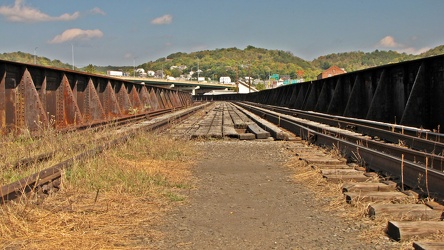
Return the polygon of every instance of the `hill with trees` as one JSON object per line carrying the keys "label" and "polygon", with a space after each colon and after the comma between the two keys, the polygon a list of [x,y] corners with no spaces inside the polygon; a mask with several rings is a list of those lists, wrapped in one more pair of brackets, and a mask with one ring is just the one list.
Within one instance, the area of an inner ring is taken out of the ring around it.
{"label": "hill with trees", "polygon": [[428,57],[438,55],[444,54],[444,45],[440,45],[421,54],[420,55],[421,59],[423,57]]}
{"label": "hill with trees", "polygon": [[37,56],[35,57],[31,54],[18,51],[19,52],[6,53],[0,54],[0,59],[3,60],[13,61],[23,63],[34,63],[34,59],[36,64],[46,66],[68,69],[72,69],[72,65],[65,63],[64,63],[59,60],[52,60],[48,58],[44,57]]}
{"label": "hill with trees", "polygon": [[[143,69],[160,70],[164,69],[166,74],[176,77],[186,72],[193,71],[195,72],[200,71],[200,76],[212,79],[218,79],[222,76],[228,76],[232,79],[236,79],[236,77],[241,77],[250,76],[254,78],[267,79],[272,74],[288,75],[293,79],[300,77],[307,77],[311,78],[316,76],[319,70],[311,65],[311,63],[293,55],[292,53],[279,50],[270,50],[249,46],[243,50],[236,48],[230,48],[200,51],[199,52],[185,53],[180,52],[171,54],[164,58],[159,59],[153,62],[150,62],[140,65]],[[188,67],[182,71],[178,69],[170,70],[171,66],[180,66],[181,64]]]}
{"label": "hill with trees", "polygon": [[[372,52],[365,52],[359,51],[355,52],[337,53],[321,56],[310,62],[300,58],[287,51],[277,50],[269,50],[248,45],[245,49],[231,48],[216,49],[188,53],[178,52],[159,59],[141,64],[135,67],[154,71],[163,70],[165,75],[176,77],[187,74],[191,71],[195,72],[199,71],[199,76],[217,81],[221,76],[228,76],[232,79],[249,76],[256,79],[268,79],[271,74],[287,75],[292,79],[300,79],[311,80],[315,79],[319,73],[333,65],[343,68],[348,72],[354,71],[377,66],[436,55],[444,54],[444,45],[432,49],[419,55],[414,55],[392,51],[386,51],[376,50]],[[97,66],[91,65],[78,69],[90,73],[105,74],[109,70],[121,70],[133,76],[134,66]],[[34,63],[34,55],[27,53],[18,52],[0,54],[0,59],[28,63]],[[45,57],[36,57],[36,63],[40,65],[71,69],[72,65],[64,63],[58,60],[51,60]],[[193,77],[197,77],[196,72]]]}
{"label": "hill with trees", "polygon": [[376,50],[372,52],[365,53],[361,51],[355,52],[339,53],[335,53],[319,57],[312,61],[312,65],[320,69],[324,70],[329,68],[330,66],[335,65],[341,68],[343,68],[348,72],[354,71],[377,66],[384,65],[391,63],[395,63],[415,59],[420,57],[403,53],[399,53],[395,51],[384,51]]}

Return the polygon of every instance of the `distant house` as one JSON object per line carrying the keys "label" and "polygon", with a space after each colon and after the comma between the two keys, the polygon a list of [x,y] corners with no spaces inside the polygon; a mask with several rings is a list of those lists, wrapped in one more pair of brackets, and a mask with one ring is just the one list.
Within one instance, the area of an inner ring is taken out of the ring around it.
{"label": "distant house", "polygon": [[327,78],[333,76],[342,74],[347,73],[343,68],[340,68],[334,65],[335,66],[332,66],[317,76],[317,79],[322,79]]}
{"label": "distant house", "polygon": [[147,75],[147,74],[143,68],[139,68],[135,70],[135,74],[136,72],[138,76],[142,77],[146,77]]}
{"label": "distant house", "polygon": [[187,70],[187,66],[185,65],[181,65],[179,66],[171,66],[170,69],[171,70],[177,69],[181,71],[185,70],[186,68]]}
{"label": "distant house", "polygon": [[164,78],[164,74],[163,70],[157,70],[155,73],[154,77],[157,78],[162,78],[163,79]]}

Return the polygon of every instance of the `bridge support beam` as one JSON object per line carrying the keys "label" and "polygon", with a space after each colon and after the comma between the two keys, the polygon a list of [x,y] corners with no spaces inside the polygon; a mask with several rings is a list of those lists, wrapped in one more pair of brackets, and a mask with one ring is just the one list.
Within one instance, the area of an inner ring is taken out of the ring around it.
{"label": "bridge support beam", "polygon": [[40,66],[4,61],[0,60],[0,133],[19,132],[26,129],[32,131],[52,127],[56,129],[62,129],[80,126],[86,126],[111,120],[141,114],[160,109],[177,108],[191,105],[192,100],[190,93],[183,93],[175,90],[138,84],[114,78],[88,74],[76,71],[57,69]]}

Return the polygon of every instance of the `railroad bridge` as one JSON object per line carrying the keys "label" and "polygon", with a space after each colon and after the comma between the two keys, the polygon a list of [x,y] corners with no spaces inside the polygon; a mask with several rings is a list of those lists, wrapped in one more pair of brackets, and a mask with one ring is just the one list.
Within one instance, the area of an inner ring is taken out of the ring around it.
{"label": "railroad bridge", "polygon": [[55,119],[57,128],[63,128],[82,125],[89,125],[151,111],[191,105],[193,101],[213,101],[217,100],[240,101],[248,101],[328,114],[423,128],[438,131],[444,122],[442,111],[444,107],[444,55],[376,67],[309,82],[294,84],[249,94],[207,95],[196,95],[192,97],[189,90],[195,90],[203,86],[210,88],[226,88],[227,86],[216,84],[200,84],[176,82],[150,82],[146,79],[128,80],[74,71],[6,61],[0,61],[0,121],[2,132],[25,127],[32,130],[37,128],[40,123],[46,124]]}
{"label": "railroad bridge", "polygon": [[[444,175],[444,139],[439,127],[444,121],[442,111],[444,104],[444,56],[436,56],[423,59],[382,66],[309,82],[291,85],[249,94],[203,95],[192,95],[188,90],[199,86],[182,86],[187,92],[167,87],[156,86],[143,82],[139,83],[123,79],[21,63],[0,61],[0,132],[4,134],[11,132],[36,131],[50,127],[59,130],[73,130],[113,123],[112,132],[118,138],[110,138],[106,135],[94,141],[94,147],[85,150],[83,145],[76,145],[81,153],[71,152],[70,158],[34,174],[1,187],[1,202],[5,203],[30,192],[46,194],[60,188],[62,172],[72,167],[74,162],[88,158],[137,136],[142,131],[168,127],[169,135],[191,138],[234,138],[242,140],[288,140],[294,147],[293,153],[298,155],[299,159],[318,171],[327,182],[344,183],[342,190],[347,202],[366,202],[395,201],[396,204],[373,204],[365,213],[370,216],[379,216],[380,210],[396,214],[401,219],[388,222],[387,231],[391,238],[400,241],[413,236],[425,236],[437,233],[441,234],[444,229],[443,216],[444,206],[430,199],[436,199],[443,205]],[[23,155],[17,155],[4,166],[18,171],[22,167],[46,162],[55,157],[57,150],[23,159]],[[333,147],[336,154],[322,152],[314,145]],[[406,212],[421,221],[404,221]],[[444,248],[444,242],[434,242],[438,249]],[[231,158],[225,154],[221,158]]]}

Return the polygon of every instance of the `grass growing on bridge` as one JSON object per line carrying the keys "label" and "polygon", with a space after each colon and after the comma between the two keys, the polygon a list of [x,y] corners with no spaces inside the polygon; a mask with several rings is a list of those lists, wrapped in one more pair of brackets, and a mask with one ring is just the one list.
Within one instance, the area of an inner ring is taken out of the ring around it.
{"label": "grass growing on bridge", "polygon": [[[9,134],[0,138],[0,183],[7,184],[19,180],[32,174],[52,166],[62,161],[77,155],[80,151],[84,151],[95,147],[97,143],[93,143],[93,141],[98,141],[110,133],[110,129],[106,128],[101,130],[87,130],[76,133],[61,133],[52,128],[44,128],[39,131],[40,136],[32,136],[29,132],[25,130],[19,135]],[[49,154],[50,159],[46,160],[41,163],[35,160],[36,156]],[[20,162],[25,159],[31,159],[30,164],[26,165]]]}
{"label": "grass growing on bridge", "polygon": [[190,170],[196,152],[191,142],[175,140],[168,137],[152,133],[142,133],[125,144],[107,151],[87,161],[78,163],[63,174],[62,187],[59,191],[51,194],[44,201],[32,198],[0,207],[0,248],[41,249],[45,248],[64,249],[87,249],[144,248],[162,235],[153,227],[165,212],[176,202],[184,199],[183,193],[193,187]]}

